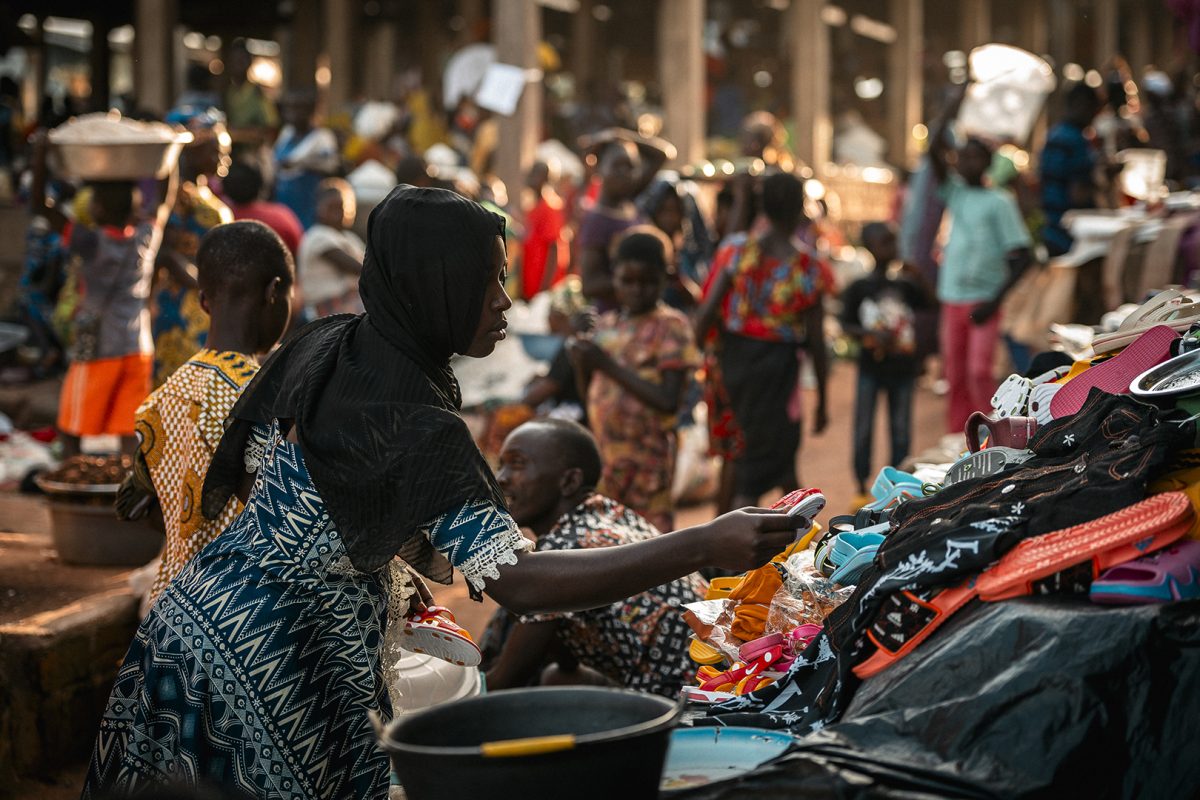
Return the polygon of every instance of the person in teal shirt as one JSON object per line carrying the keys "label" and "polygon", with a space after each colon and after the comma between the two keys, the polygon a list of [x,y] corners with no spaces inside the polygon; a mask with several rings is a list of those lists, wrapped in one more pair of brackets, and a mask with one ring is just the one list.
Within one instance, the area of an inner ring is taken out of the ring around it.
{"label": "person in teal shirt", "polygon": [[937,295],[941,305],[940,340],[944,374],[949,385],[947,430],[961,432],[971,411],[988,410],[995,385],[991,365],[1000,330],[1000,307],[1003,299],[1031,262],[1032,241],[1013,196],[985,184],[984,177],[992,162],[992,148],[981,139],[972,137],[956,152],[955,174],[950,173],[946,132],[965,96],[965,85],[952,101],[931,138],[930,162],[940,187],[938,192],[953,220],[937,279]]}

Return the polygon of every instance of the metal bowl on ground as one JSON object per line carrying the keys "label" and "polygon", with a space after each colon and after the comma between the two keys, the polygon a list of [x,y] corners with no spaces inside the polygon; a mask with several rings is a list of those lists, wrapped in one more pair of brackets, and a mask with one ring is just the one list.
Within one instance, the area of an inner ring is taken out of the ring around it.
{"label": "metal bowl on ground", "polygon": [[683,707],[662,697],[624,690],[583,687],[557,687],[500,691],[439,706],[392,723],[381,740],[409,800],[462,797],[570,798],[574,800],[656,797],[670,736]]}
{"label": "metal bowl on ground", "polygon": [[417,653],[405,650],[396,663],[389,681],[389,686],[395,719],[411,716],[437,705],[480,695],[482,690],[481,672],[477,668],[460,666],[427,654]]}
{"label": "metal bowl on ground", "polygon": [[34,481],[48,497],[52,540],[61,560],[66,563],[81,565],[124,566],[141,566],[155,558],[162,549],[163,535],[144,520],[129,522],[118,519],[113,505],[119,485],[107,484],[74,484],[48,480],[39,475]]}
{"label": "metal bowl on ground", "polygon": [[541,361],[549,362],[554,360],[563,346],[565,341],[564,337],[552,334],[526,333],[518,333],[523,348],[529,357]]}

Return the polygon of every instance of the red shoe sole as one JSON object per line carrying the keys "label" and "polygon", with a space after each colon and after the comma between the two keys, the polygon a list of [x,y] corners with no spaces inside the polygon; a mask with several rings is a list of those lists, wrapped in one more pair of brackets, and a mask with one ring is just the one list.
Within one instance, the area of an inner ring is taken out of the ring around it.
{"label": "red shoe sole", "polygon": [[904,645],[897,650],[891,651],[879,641],[871,631],[867,631],[867,636],[877,648],[876,652],[853,668],[854,674],[861,679],[872,677],[903,658],[922,643],[952,615],[977,596],[973,578],[960,586],[942,591],[928,601],[922,601],[909,594],[906,602],[914,603],[934,613],[933,618],[919,631],[907,640]]}
{"label": "red shoe sole", "polygon": [[995,565],[980,575],[976,584],[980,597],[986,601],[995,601],[1031,594],[1034,583],[1071,567],[1091,561],[1093,579],[1103,570],[1161,548],[1180,538],[1190,529],[1194,516],[1192,507],[1186,495],[1179,491],[1153,496],[1126,508],[1092,521],[1025,540],[1011,550]]}

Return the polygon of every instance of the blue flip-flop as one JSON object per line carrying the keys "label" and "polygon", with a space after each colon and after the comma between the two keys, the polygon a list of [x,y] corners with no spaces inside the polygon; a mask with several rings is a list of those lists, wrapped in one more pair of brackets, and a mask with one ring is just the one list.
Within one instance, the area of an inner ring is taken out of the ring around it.
{"label": "blue flip-flop", "polygon": [[877,527],[883,530],[867,529],[839,534],[831,542],[826,562],[834,568],[829,576],[833,582],[845,585],[851,582],[847,578],[858,574],[870,564],[883,541],[886,524]]}
{"label": "blue flip-flop", "polygon": [[853,556],[838,567],[829,578],[833,583],[844,586],[857,585],[864,573],[872,564],[881,544],[881,543],[865,545],[856,551]]}
{"label": "blue flip-flop", "polygon": [[864,510],[873,512],[889,509],[912,498],[924,496],[923,483],[901,483],[894,485],[888,493],[863,507]]}
{"label": "blue flip-flop", "polygon": [[923,482],[914,475],[900,470],[892,466],[886,466],[881,469],[871,487],[871,494],[877,500],[881,500],[892,495],[896,487],[902,485],[915,485],[919,489]]}

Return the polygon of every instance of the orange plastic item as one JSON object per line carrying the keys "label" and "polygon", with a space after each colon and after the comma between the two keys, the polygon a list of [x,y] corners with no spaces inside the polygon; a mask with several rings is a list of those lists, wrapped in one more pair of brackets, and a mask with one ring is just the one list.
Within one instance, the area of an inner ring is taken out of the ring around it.
{"label": "orange plastic item", "polygon": [[755,676],[751,675],[738,682],[734,691],[738,695],[743,695],[748,694],[770,685],[775,682],[773,678]]}
{"label": "orange plastic item", "polygon": [[782,577],[771,562],[745,574],[739,584],[731,591],[729,598],[738,603],[731,628],[733,635],[744,642],[759,638],[763,635],[770,604],[782,585]]}
{"label": "orange plastic item", "polygon": [[732,577],[717,577],[709,581],[708,588],[705,599],[707,600],[722,599],[728,597],[733,589],[738,586],[742,579],[741,575]]}
{"label": "orange plastic item", "polygon": [[1129,561],[1165,546],[1182,537],[1191,527],[1194,516],[1188,497],[1179,491],[1152,496],[1133,505],[1092,521],[1024,540],[1003,556],[998,563],[980,575],[977,584],[979,595],[984,601],[995,601],[1030,594],[1036,582],[1076,565],[1091,561],[1093,579],[1106,568]]}

